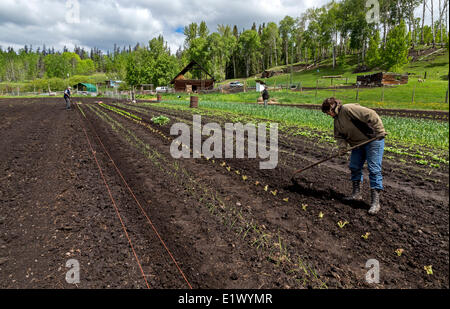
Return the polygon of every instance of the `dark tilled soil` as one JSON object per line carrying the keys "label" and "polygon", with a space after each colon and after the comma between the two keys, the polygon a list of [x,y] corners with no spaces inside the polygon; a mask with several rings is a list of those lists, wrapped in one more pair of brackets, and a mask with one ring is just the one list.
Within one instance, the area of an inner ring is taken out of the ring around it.
{"label": "dark tilled soil", "polygon": [[[160,127],[150,123],[150,115],[164,114],[175,120],[193,121],[191,114],[150,107],[137,109],[130,105],[128,111],[143,117],[141,124],[94,104],[92,99],[77,100],[85,116],[77,109],[64,111],[64,100],[37,99],[0,100],[0,143],[2,151],[0,155],[0,287],[7,288],[148,288],[298,288],[319,287],[342,288],[448,288],[448,167],[437,170],[429,177],[427,169],[390,160],[384,160],[385,191],[382,196],[382,212],[374,218],[367,214],[368,202],[348,203],[342,199],[350,190],[345,157],[303,172],[294,185],[289,180],[293,170],[322,158],[330,151],[327,146],[302,137],[280,136],[279,166],[274,170],[259,170],[259,160],[184,159],[175,161],[170,155],[170,124]],[[380,265],[380,284],[366,284],[366,261],[377,258]],[[66,261],[76,258],[80,265],[80,284],[73,285],[66,282]],[[227,120],[203,117],[203,121],[223,122]],[[433,275],[428,275],[423,268],[432,264]],[[337,224],[339,220],[350,222],[341,229]],[[127,186],[111,161],[109,155],[122,174]],[[366,241],[360,236],[367,232],[371,233]],[[404,250],[400,257],[394,251],[400,248]],[[365,199],[368,200],[368,189],[365,183]],[[106,180],[99,174],[98,163]],[[111,100],[101,100],[115,106]]]}

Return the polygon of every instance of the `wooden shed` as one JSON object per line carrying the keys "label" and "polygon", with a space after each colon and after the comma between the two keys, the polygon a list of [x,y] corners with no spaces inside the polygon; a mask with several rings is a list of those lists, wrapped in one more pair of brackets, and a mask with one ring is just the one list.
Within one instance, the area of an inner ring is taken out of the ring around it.
{"label": "wooden shed", "polygon": [[[214,88],[214,84],[215,80],[203,67],[194,60],[193,60],[169,83],[174,85],[173,87],[176,92],[187,92],[189,93],[194,92],[198,92],[202,90],[210,90]],[[191,71],[195,71],[200,72],[200,76],[206,76],[200,79],[185,79],[185,74]],[[205,78],[208,77],[209,79]]]}
{"label": "wooden shed", "polygon": [[380,72],[374,74],[357,76],[357,84],[364,86],[374,86],[393,85],[408,84],[408,74],[403,74],[384,72]]}

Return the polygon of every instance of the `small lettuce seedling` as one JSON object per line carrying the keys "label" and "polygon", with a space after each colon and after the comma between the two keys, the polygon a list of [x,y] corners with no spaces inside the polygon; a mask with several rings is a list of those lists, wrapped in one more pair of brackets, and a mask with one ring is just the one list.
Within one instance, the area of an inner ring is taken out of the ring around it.
{"label": "small lettuce seedling", "polygon": [[341,220],[338,222],[337,223],[340,228],[343,228],[346,224],[350,223],[348,221],[344,221],[344,222]]}
{"label": "small lettuce seedling", "polygon": [[302,206],[301,206],[304,211],[306,211],[308,206],[308,204],[302,204]]}
{"label": "small lettuce seedling", "polygon": [[289,200],[289,198],[283,198],[283,201],[288,202]]}
{"label": "small lettuce seedling", "polygon": [[268,185],[267,184],[264,188],[264,191],[268,191]]}
{"label": "small lettuce seedling", "polygon": [[367,240],[370,234],[371,233],[367,232],[365,234],[360,237],[365,238],[363,239]]}
{"label": "small lettuce seedling", "polygon": [[319,218],[323,218],[324,217],[324,213],[322,212],[319,213]]}
{"label": "small lettuce seedling", "polygon": [[403,254],[404,250],[405,249],[399,248],[395,250],[395,252],[399,257]]}
{"label": "small lettuce seedling", "polygon": [[160,116],[151,118],[151,121],[155,123],[156,124],[160,124],[158,125],[162,126],[169,122],[171,120],[168,117],[161,115]]}
{"label": "small lettuce seedling", "polygon": [[432,265],[427,265],[429,266],[424,266],[424,268],[426,271],[428,275],[433,275]]}

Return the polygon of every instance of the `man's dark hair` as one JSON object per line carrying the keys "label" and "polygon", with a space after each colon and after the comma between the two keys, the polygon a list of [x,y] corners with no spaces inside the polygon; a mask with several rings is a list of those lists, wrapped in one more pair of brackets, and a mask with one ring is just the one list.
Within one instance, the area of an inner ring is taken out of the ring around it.
{"label": "man's dark hair", "polygon": [[332,111],[334,112],[336,107],[341,104],[341,101],[332,97],[325,99],[322,104],[322,112],[325,113]]}

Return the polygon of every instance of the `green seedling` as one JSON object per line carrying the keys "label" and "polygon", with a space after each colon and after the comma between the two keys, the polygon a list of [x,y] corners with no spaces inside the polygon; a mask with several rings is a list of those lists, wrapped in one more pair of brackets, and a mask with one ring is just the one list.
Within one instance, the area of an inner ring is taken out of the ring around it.
{"label": "green seedling", "polygon": [[160,116],[151,118],[151,121],[158,125],[162,126],[169,122],[171,120],[168,117],[161,115]]}
{"label": "green seedling", "polygon": [[395,250],[395,252],[399,257],[403,254],[404,250],[405,249],[399,248]]}
{"label": "green seedling", "polygon": [[289,198],[283,198],[283,201],[288,202],[289,200]]}
{"label": "green seedling", "polygon": [[324,213],[322,212],[319,213],[319,218],[323,219],[322,218],[324,217]]}
{"label": "green seedling", "polygon": [[342,222],[344,221],[342,221],[341,221],[337,222],[337,223],[340,228],[344,228],[343,227],[350,222],[347,221]]}
{"label": "green seedling", "polygon": [[264,191],[268,191],[268,185],[267,184],[264,188]]}
{"label": "green seedling", "polygon": [[301,206],[304,211],[306,211],[308,206],[308,204],[302,204],[302,206]]}
{"label": "green seedling", "polygon": [[242,178],[244,181],[248,179],[248,177],[244,175],[242,175]]}
{"label": "green seedling", "polygon": [[365,238],[363,239],[367,240],[370,234],[371,233],[367,232],[365,234],[360,237]]}
{"label": "green seedling", "polygon": [[426,271],[428,275],[433,275],[432,265],[427,265],[429,266],[424,266],[424,268]]}
{"label": "green seedling", "polygon": [[273,190],[275,191],[269,191],[273,194],[272,195],[276,196],[278,192],[276,191],[278,190]]}

